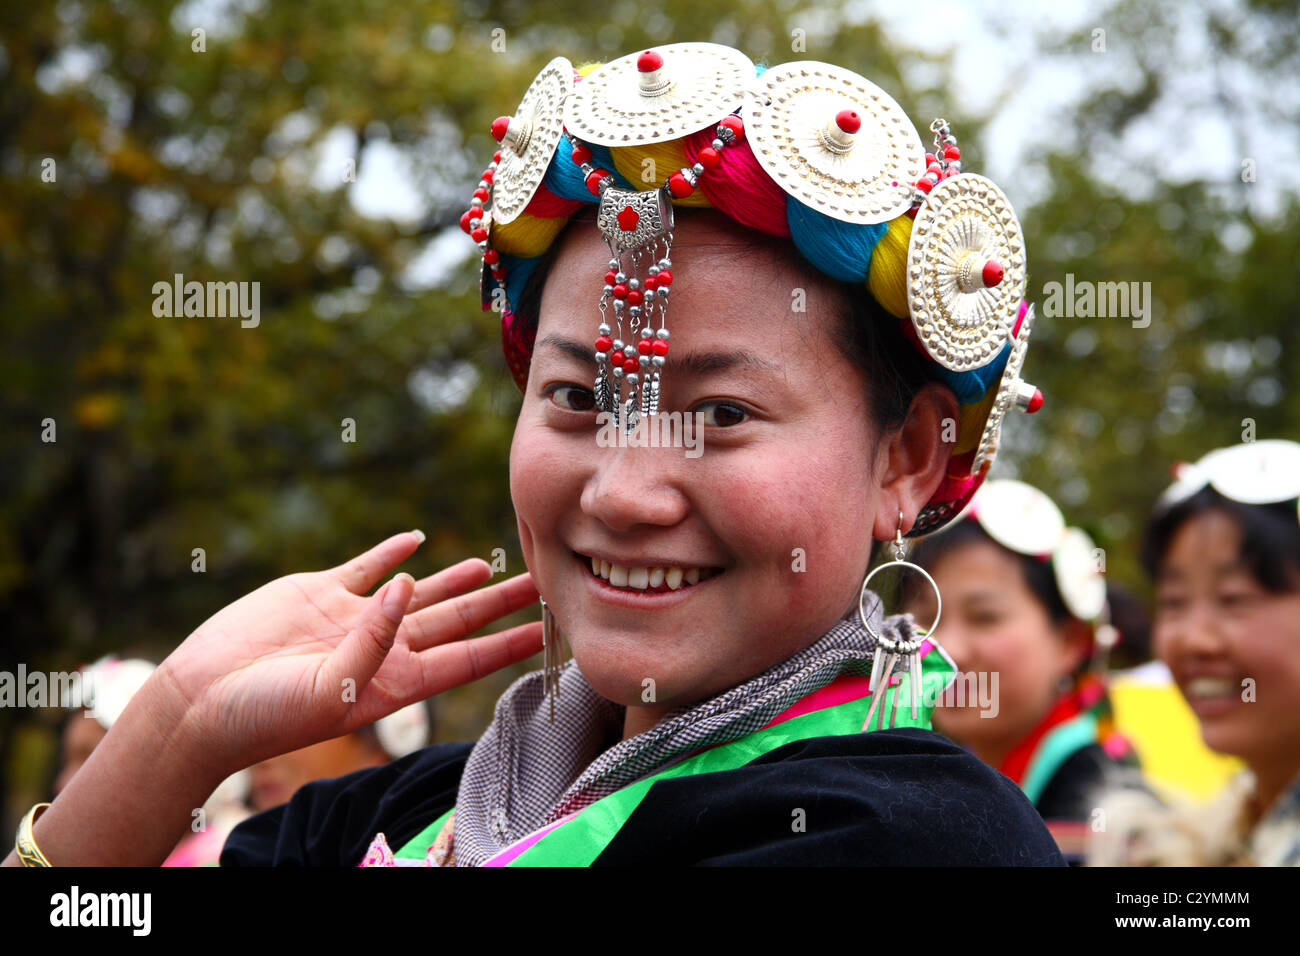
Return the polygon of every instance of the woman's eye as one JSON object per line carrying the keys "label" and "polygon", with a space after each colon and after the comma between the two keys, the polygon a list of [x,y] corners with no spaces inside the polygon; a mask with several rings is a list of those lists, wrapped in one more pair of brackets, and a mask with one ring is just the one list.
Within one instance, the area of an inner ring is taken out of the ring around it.
{"label": "woman's eye", "polygon": [[747,412],[739,406],[732,403],[720,402],[711,402],[697,407],[696,411],[703,411],[705,415],[704,424],[711,427],[729,427],[743,423],[749,417]]}
{"label": "woman's eye", "polygon": [[593,410],[596,406],[594,396],[591,390],[571,385],[563,385],[553,388],[549,393],[549,398],[562,408],[580,412]]}

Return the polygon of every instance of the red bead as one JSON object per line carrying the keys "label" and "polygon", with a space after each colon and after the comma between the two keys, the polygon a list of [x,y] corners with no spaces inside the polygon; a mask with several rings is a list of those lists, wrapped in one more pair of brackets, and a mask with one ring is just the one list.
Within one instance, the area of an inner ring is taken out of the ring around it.
{"label": "red bead", "polygon": [[1027,414],[1032,414],[1038,411],[1042,406],[1044,401],[1044,397],[1041,389],[1036,388],[1034,394],[1027,405],[1025,410]]}
{"label": "red bead", "polygon": [[484,181],[491,183],[494,181],[495,173],[495,169],[489,168],[483,171],[480,178]]}
{"label": "red bead", "polygon": [[496,150],[493,155],[493,162],[500,163],[502,155],[501,150]]}
{"label": "red bead", "polygon": [[667,270],[661,270],[657,275],[658,285],[666,287],[672,285],[673,279],[672,273]]}
{"label": "red bead", "polygon": [[498,264],[491,267],[491,272],[494,277],[498,279],[503,279],[507,273],[504,267]]}
{"label": "red bead", "polygon": [[617,274],[614,270],[610,270],[605,275],[605,285],[615,285]]}
{"label": "red bead", "polygon": [[639,72],[646,73],[652,72],[661,69],[663,65],[663,59],[661,55],[653,51],[647,50],[639,55],[637,59],[637,68]]}
{"label": "red bead", "polygon": [[949,145],[943,150],[944,158],[949,161],[953,161],[960,160],[961,154],[960,149],[954,145]]}
{"label": "red bead", "polygon": [[486,240],[488,236],[487,230],[480,226],[480,227],[473,230],[470,235],[472,239],[475,243],[481,242]]}
{"label": "red bead", "polygon": [[1003,280],[1004,274],[1004,268],[995,260],[990,259],[985,264],[982,271],[982,279],[985,287],[993,287],[999,284]]}
{"label": "red bead", "polygon": [[483,255],[483,261],[489,265],[496,265],[499,261],[499,254],[497,250],[493,249],[487,249]]}
{"label": "red bead", "polygon": [[627,294],[627,301],[629,306],[638,306],[642,304],[643,300],[643,293],[639,290],[629,290]]}
{"label": "red bead", "polygon": [[643,283],[644,288],[648,291],[652,291],[658,287],[658,280],[656,276],[649,276]]}
{"label": "red bead", "polygon": [[929,193],[932,189],[934,184],[923,178],[916,183],[916,188],[925,193]]}
{"label": "red bead", "polygon": [[719,125],[731,130],[735,137],[734,142],[741,142],[744,138],[744,124],[742,119],[738,116],[734,114],[729,114],[720,121]]}
{"label": "red bead", "polygon": [[571,155],[573,162],[579,166],[590,161],[592,157],[590,149],[584,145],[580,144],[573,147]]}
{"label": "red bead", "polygon": [[490,193],[486,188],[479,188],[474,191],[473,196],[483,202],[485,202],[489,199]]}
{"label": "red bead", "polygon": [[637,348],[640,355],[649,355],[652,351],[652,340],[648,338],[644,338],[639,341]]}
{"label": "red bead", "polygon": [[721,157],[717,150],[710,147],[704,147],[698,151],[697,157],[697,161],[707,169],[713,169],[718,167],[721,162]]}
{"label": "red bead", "polygon": [[938,163],[936,162],[931,164],[927,168],[927,173],[934,173],[941,176],[945,169]]}
{"label": "red bead", "polygon": [[619,283],[614,286],[612,293],[616,298],[623,299],[628,295],[628,289],[626,285],[622,283]]}
{"label": "red bead", "polygon": [[669,189],[673,197],[680,199],[690,196],[694,189],[680,171],[670,175],[668,182]]}
{"label": "red bead", "polygon": [[657,339],[652,343],[652,349],[654,354],[660,356],[666,355],[670,344],[665,340]]}
{"label": "red bead", "polygon": [[610,175],[609,171],[602,169],[596,169],[586,177],[586,185],[589,191],[594,195],[599,195],[599,184],[605,177]]}
{"label": "red bead", "polygon": [[623,366],[625,373],[634,373],[638,371],[639,367],[639,362],[634,358],[629,358],[624,362]]}
{"label": "red bead", "polygon": [[460,226],[465,233],[469,234],[471,230],[470,221],[475,218],[481,218],[481,213],[478,208],[467,210],[460,218]]}
{"label": "red bead", "polygon": [[639,215],[636,210],[629,206],[625,206],[616,216],[621,231],[630,232],[635,230],[639,221]]}
{"label": "red bead", "polygon": [[941,178],[946,180],[960,174],[959,170],[951,167],[945,170]]}
{"label": "red bead", "polygon": [[925,155],[925,161],[927,168],[937,162],[937,158],[934,153],[927,152]]}
{"label": "red bead", "polygon": [[600,336],[595,342],[595,347],[597,351],[604,352],[608,352],[612,346],[612,340],[607,336]]}
{"label": "red bead", "polygon": [[861,121],[857,112],[849,109],[839,111],[835,118],[836,123],[843,132],[851,134],[856,134],[859,130],[861,125]]}
{"label": "red bead", "polygon": [[510,123],[511,117],[507,116],[500,116],[493,121],[491,128],[492,135],[496,141],[502,142]]}

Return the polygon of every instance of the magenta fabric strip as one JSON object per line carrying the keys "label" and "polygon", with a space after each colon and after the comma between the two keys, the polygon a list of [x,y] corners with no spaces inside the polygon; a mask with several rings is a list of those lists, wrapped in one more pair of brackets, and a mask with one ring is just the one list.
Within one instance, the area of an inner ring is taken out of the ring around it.
{"label": "magenta fabric strip", "polygon": [[583,811],[580,809],[539,829],[504,849],[483,863],[482,866],[495,866],[502,867],[507,866],[515,859],[548,833],[578,816]]}
{"label": "magenta fabric strip", "polygon": [[[863,677],[841,676],[824,687],[803,698],[759,729],[764,729],[808,713],[842,704],[869,695],[869,678]],[[933,649],[933,643],[926,638],[922,643],[917,656],[922,659]],[[895,686],[901,679],[901,675],[896,675],[891,679],[890,686]]]}

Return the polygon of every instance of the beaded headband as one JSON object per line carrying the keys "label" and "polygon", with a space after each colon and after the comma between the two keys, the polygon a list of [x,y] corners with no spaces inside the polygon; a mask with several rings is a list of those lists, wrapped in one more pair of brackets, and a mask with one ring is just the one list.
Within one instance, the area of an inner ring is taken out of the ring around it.
{"label": "beaded headband", "polygon": [[[676,43],[576,71],[565,57],[554,58],[534,79],[514,113],[494,121],[491,133],[500,144],[459,222],[483,253],[480,292],[484,309],[501,308],[504,352],[515,381],[524,390],[539,316],[515,312],[531,271],[572,214],[587,203],[598,203],[597,224],[611,251],[601,282],[592,277],[599,319],[593,343],[595,401],[624,430],[658,411],[662,375],[670,366],[667,309],[673,284],[671,252],[675,206],[717,208],[752,229],[788,237],[816,267],[838,279],[865,285],[929,363],[931,376],[953,389],[962,411],[944,479],[907,535],[931,533],[958,515],[984,479],[998,448],[1003,418],[1012,407],[1036,412],[1043,395],[1020,378],[1034,313],[1022,299],[1027,261],[1020,225],[1004,193],[988,179],[962,170],[961,151],[946,120],[932,122],[933,152],[928,152],[898,103],[876,85],[846,68],[805,60],[765,69],[734,49],[711,43]],[[665,178],[645,170],[672,169]]]}

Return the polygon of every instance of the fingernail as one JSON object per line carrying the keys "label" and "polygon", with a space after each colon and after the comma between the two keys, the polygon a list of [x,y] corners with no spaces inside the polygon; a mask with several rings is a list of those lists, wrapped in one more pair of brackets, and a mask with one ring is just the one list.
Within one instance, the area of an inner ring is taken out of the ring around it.
{"label": "fingernail", "polygon": [[424,532],[418,529],[416,529],[410,532],[417,536],[419,542],[422,543],[426,540],[426,536]]}
{"label": "fingernail", "polygon": [[398,596],[398,579],[405,577],[414,581],[409,575],[404,572],[395,577],[387,586],[382,601],[382,610],[386,617],[394,623],[400,622],[409,603],[410,594],[407,593],[405,601]]}

